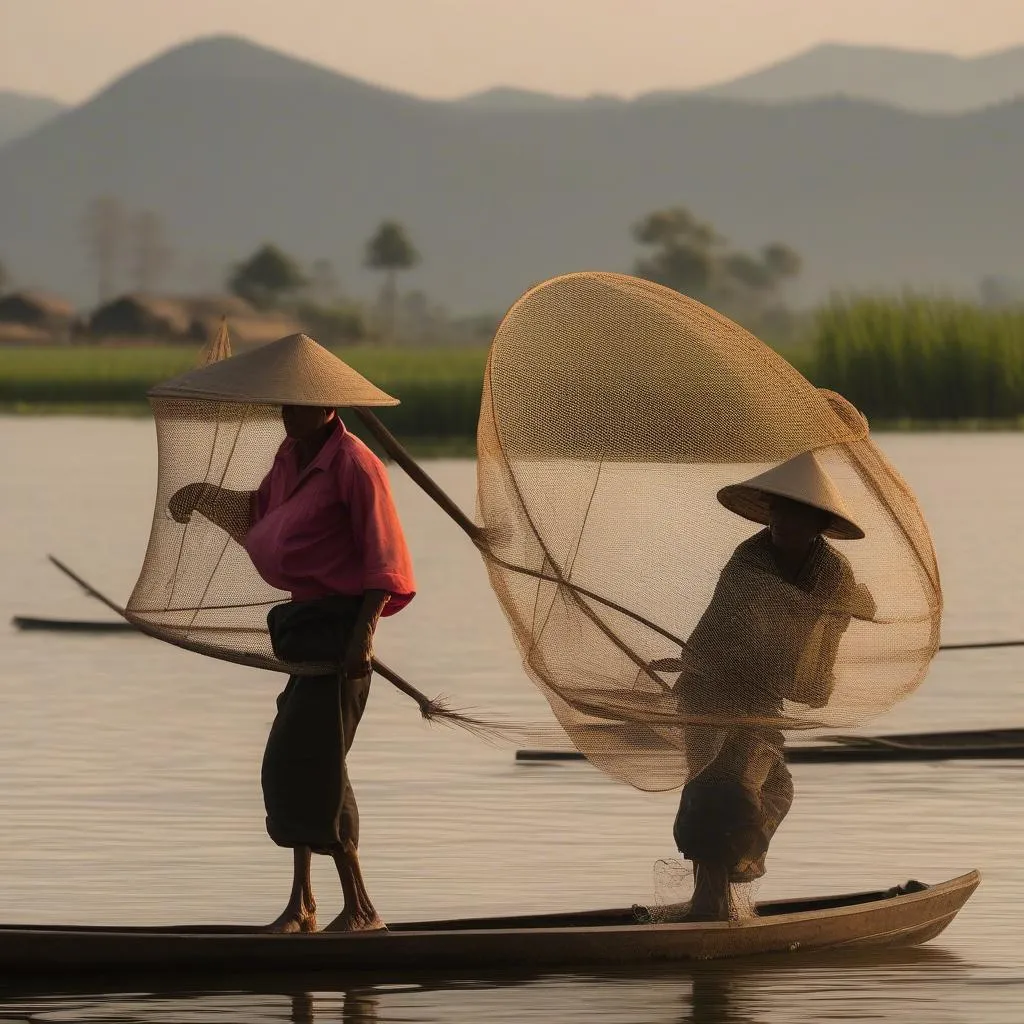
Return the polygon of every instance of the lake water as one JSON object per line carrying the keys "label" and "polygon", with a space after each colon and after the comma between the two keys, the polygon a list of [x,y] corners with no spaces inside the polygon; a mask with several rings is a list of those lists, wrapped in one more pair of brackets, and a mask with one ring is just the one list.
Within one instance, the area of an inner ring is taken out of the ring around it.
{"label": "lake water", "polygon": [[[282,908],[290,883],[290,857],[265,836],[258,766],[282,677],[203,659],[138,636],[19,633],[5,624],[16,614],[96,618],[105,613],[46,562],[55,553],[104,591],[123,601],[132,587],[145,550],[155,482],[155,439],[149,420],[1,418],[0,423],[0,618],[5,652],[0,667],[0,921],[102,923],[267,922]],[[476,1022],[542,1021],[647,1024],[718,1021],[763,1024],[816,1021],[1013,1022],[1024,1020],[1024,763],[952,762],[863,766],[795,765],[795,806],[774,841],[760,899],[886,887],[911,877],[935,882],[978,867],[984,884],[945,934],[919,950],[807,960],[784,958],[638,973],[565,974],[539,979],[373,984],[343,975],[261,984],[260,989],[105,993],[0,990],[0,1020]],[[510,748],[487,746],[455,730],[424,725],[409,700],[378,679],[350,761],[363,819],[361,854],[371,894],[389,920],[615,906],[653,898],[653,863],[674,853],[670,830],[678,795],[638,793],[581,764],[516,765]],[[1023,434],[883,436],[882,444],[916,490],[932,524],[946,591],[945,641],[1024,638]],[[423,691],[451,695],[455,702],[537,720],[545,706],[525,677],[477,554],[452,524],[396,468],[392,484],[416,562],[420,597],[378,632],[377,652]],[[921,690],[872,728],[890,731],[1024,725],[1023,649],[941,653]],[[429,461],[427,468],[464,508],[472,508],[475,469],[470,461]],[[341,898],[330,864],[318,858],[313,879],[324,922],[337,912]]]}

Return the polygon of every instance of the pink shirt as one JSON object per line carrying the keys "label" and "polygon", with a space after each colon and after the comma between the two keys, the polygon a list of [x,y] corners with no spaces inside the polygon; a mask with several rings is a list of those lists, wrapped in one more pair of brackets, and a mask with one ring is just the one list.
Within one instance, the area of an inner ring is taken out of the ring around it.
{"label": "pink shirt", "polygon": [[254,495],[250,528],[243,544],[260,576],[272,586],[291,593],[293,600],[310,600],[338,594],[358,596],[367,590],[380,589],[391,594],[382,614],[393,615],[413,599],[415,588],[411,559],[393,502],[385,468],[367,446],[348,432],[340,420],[313,461],[299,472],[295,439],[284,440],[269,472]]}

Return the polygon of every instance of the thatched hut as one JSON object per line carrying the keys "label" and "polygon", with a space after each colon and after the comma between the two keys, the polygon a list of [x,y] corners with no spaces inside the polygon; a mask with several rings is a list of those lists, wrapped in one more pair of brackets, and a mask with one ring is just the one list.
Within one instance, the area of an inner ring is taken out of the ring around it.
{"label": "thatched hut", "polygon": [[76,314],[75,308],[70,302],[53,293],[32,289],[26,289],[9,293],[0,298],[0,324],[14,324],[47,332],[58,332],[68,330],[74,322]]}
{"label": "thatched hut", "polygon": [[114,336],[168,340],[184,340],[189,338],[192,317],[186,302],[180,299],[139,294],[128,294],[108,302],[95,310],[89,320],[89,332],[95,336]]}

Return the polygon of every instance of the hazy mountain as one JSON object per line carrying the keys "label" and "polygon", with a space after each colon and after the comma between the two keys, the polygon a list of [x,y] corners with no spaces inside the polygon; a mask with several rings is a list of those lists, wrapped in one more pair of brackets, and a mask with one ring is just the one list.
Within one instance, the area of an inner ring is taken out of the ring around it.
{"label": "hazy mountain", "polygon": [[544,111],[574,109],[582,107],[609,107],[620,106],[627,102],[625,99],[611,95],[597,94],[583,98],[561,96],[537,91],[505,87],[495,87],[454,100],[453,104],[472,109],[484,111]]}
{"label": "hazy mountain", "polygon": [[874,47],[826,44],[723,84],[703,90],[703,94],[746,100],[782,102],[839,95],[879,102],[922,112],[956,113],[974,110],[1024,96],[1024,46],[971,58],[962,58],[946,54]]}
{"label": "hazy mountain", "polygon": [[59,102],[44,97],[0,90],[0,146],[9,141],[30,132],[65,109]]}
{"label": "hazy mountain", "polygon": [[564,109],[575,106],[614,106],[629,102],[644,103],[675,101],[682,97],[700,95],[763,102],[784,102],[837,97],[866,100],[920,112],[961,113],[1024,97],[1024,46],[972,58],[961,58],[947,54],[853,45],[825,44],[726,82],[699,90],[659,90],[643,94],[631,102],[620,97],[601,95],[579,99],[526,90],[499,87],[470,95],[456,102],[481,109],[500,110],[539,110]]}
{"label": "hazy mountain", "polygon": [[707,97],[541,111],[496,111],[415,99],[386,91],[236,40],[215,38],[180,47],[120,79],[94,100],[0,149],[0,241],[3,258],[20,280],[64,291],[79,301],[91,297],[93,276],[81,243],[82,212],[95,196],[109,192],[135,209],[153,209],[167,221],[186,287],[188,266],[224,267],[270,239],[304,260],[331,257],[346,288],[366,294],[378,281],[361,267],[363,244],[382,218],[404,221],[425,261],[403,280],[460,309],[500,309],[532,283],[553,274],[582,268],[629,269],[635,256],[629,226],[649,210],[685,203],[741,246],[783,240],[803,254],[806,266],[800,295],[817,297],[833,287],[901,287],[908,284],[971,288],[987,273],[1024,278],[1024,206],[1020,199],[1019,169],[1024,163],[1024,102],[960,117],[919,116],[860,102],[835,100],[768,106]]}

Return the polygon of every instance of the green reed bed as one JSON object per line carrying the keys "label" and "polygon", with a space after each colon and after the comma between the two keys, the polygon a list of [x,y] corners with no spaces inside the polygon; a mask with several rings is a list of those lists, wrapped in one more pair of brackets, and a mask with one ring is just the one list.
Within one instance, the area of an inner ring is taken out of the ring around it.
{"label": "green reed bed", "polygon": [[[0,349],[0,409],[22,412],[90,412],[115,414],[146,413],[145,391],[153,384],[190,369],[196,362],[197,352],[186,346],[99,347],[95,346]],[[435,439],[475,437],[486,351],[480,349],[380,350],[358,347],[337,351],[340,356],[361,373],[402,401],[400,406],[380,410],[381,417],[397,434]]]}
{"label": "green reed bed", "polygon": [[[989,310],[953,300],[908,296],[900,298],[856,298],[837,300],[818,311],[801,343],[782,352],[815,384],[841,392],[868,415],[875,426],[980,428],[1024,425],[1024,310]],[[132,346],[118,347],[92,346],[0,348],[0,410],[38,412],[146,413],[146,388],[193,366],[198,353],[192,346]],[[382,349],[361,346],[337,350],[339,355],[380,387],[402,399],[399,407],[379,410],[381,418],[399,436],[440,451],[470,448],[475,435],[486,351],[480,348]]]}
{"label": "green reed bed", "polygon": [[898,425],[938,423],[976,426],[994,422],[1015,425],[1024,414],[1024,310],[991,310],[952,300],[909,296],[899,299],[860,298],[836,301],[819,311],[813,329],[809,374],[817,385],[839,391],[872,419]]}

